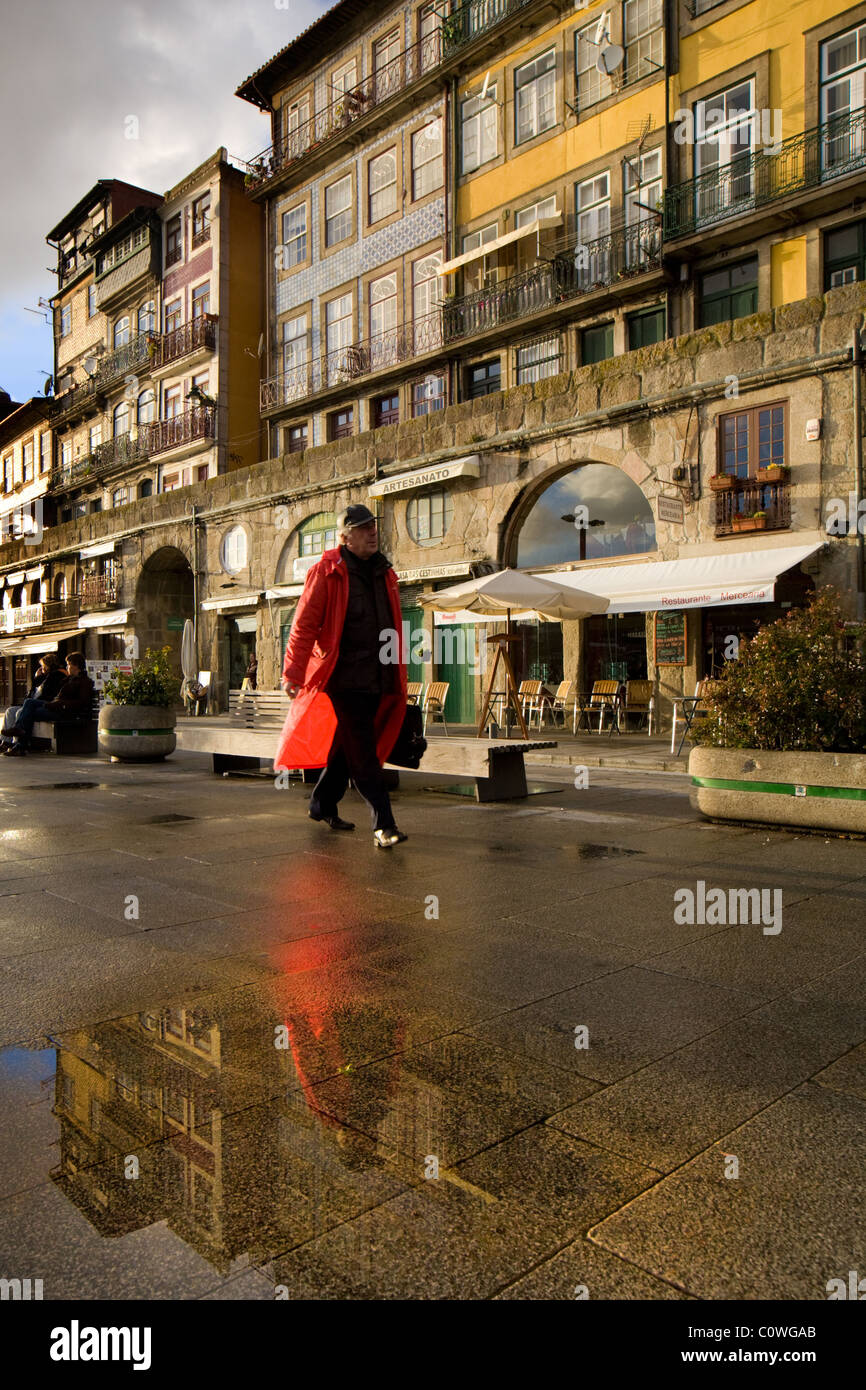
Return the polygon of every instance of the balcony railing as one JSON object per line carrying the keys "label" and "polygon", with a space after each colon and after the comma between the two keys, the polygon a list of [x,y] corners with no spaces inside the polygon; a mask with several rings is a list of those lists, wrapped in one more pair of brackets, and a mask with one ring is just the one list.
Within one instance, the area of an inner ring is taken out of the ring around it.
{"label": "balcony railing", "polygon": [[143,424],[138,427],[137,437],[133,438],[130,434],[121,434],[97,446],[88,454],[67,465],[61,465],[52,469],[51,484],[53,488],[77,485],[102,476],[116,469],[141,462],[148,457],[150,451],[148,442],[151,425]]}
{"label": "balcony railing", "polygon": [[732,217],[753,211],[795,194],[799,194],[866,167],[866,111],[862,109],[836,118],[781,142],[775,153],[770,147],[735,156],[725,167],[717,167],[668,189],[664,196],[664,234],[666,240],[677,238]]}
{"label": "balcony railing", "polygon": [[100,360],[95,379],[98,388],[105,388],[113,381],[130,373],[135,373],[154,359],[158,344],[158,334],[145,332],[135,336],[127,343],[107,354]]}
{"label": "balcony railing", "polygon": [[149,453],[154,455],[179,446],[214,437],[216,422],[214,406],[199,406],[169,419],[152,423],[147,428],[149,436]]}
{"label": "balcony railing", "polygon": [[260,383],[260,406],[263,411],[304,399],[319,392],[414,359],[443,345],[441,314],[436,312],[416,321],[360,342],[335,349],[321,357],[291,366],[285,371]]}
{"label": "balcony railing", "polygon": [[477,38],[493,29],[506,18],[524,8],[531,0],[470,0],[445,19],[442,26],[443,58],[446,58]]}
{"label": "balcony railing", "polygon": [[202,315],[162,336],[160,347],[155,360],[157,365],[165,365],[181,358],[201,348],[215,349],[217,316],[211,315]]}
{"label": "balcony railing", "polygon": [[120,588],[120,578],[119,573],[111,576],[103,575],[85,575],[81,577],[80,591],[78,596],[82,610],[98,608],[111,608],[117,605]]}
{"label": "balcony railing", "polygon": [[78,619],[80,612],[80,598],[76,595],[69,598],[50,600],[43,604],[43,627],[59,624],[61,625],[71,619]]}
{"label": "balcony railing", "polygon": [[580,245],[573,251],[558,254],[550,260],[511,277],[490,288],[478,291],[446,303],[443,310],[445,340],[450,343],[526,317],[538,311],[658,268],[661,262],[661,231],[656,219],[648,218],[633,226]]}
{"label": "balcony railing", "polygon": [[306,121],[289,131],[245,165],[247,189],[257,189],[277,176],[291,164],[316,148],[337,138],[360,117],[412,84],[420,76],[438,66],[442,56],[442,31],[437,29],[402,52]]}
{"label": "balcony railing", "polygon": [[53,424],[57,424],[66,419],[71,418],[93,406],[99,394],[97,383],[95,377],[76,385],[63,392],[53,400],[50,406],[50,416]]}
{"label": "balcony railing", "polygon": [[[790,492],[788,482],[763,483],[755,479],[737,480],[733,490],[713,493],[713,518],[716,536],[726,536],[738,531],[786,529],[790,527]],[[763,519],[759,518],[754,522],[750,521],[755,512],[764,513]]]}

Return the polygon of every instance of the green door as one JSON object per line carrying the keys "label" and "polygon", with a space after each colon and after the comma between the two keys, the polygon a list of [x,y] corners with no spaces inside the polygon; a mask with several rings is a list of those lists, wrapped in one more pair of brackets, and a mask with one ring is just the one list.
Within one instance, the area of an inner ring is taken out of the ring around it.
{"label": "green door", "polygon": [[449,681],[449,689],[445,705],[445,717],[449,724],[474,724],[476,719],[475,696],[476,674],[471,668],[475,661],[477,627],[472,624],[450,624],[433,629],[440,644],[441,657],[436,667],[436,681]]}
{"label": "green door", "polygon": [[415,640],[416,634],[424,627],[424,612],[419,606],[410,606],[401,608],[403,624],[408,624],[408,640],[409,658],[407,676],[408,682],[425,682],[425,669],[423,663],[412,659],[411,653],[416,644]]}

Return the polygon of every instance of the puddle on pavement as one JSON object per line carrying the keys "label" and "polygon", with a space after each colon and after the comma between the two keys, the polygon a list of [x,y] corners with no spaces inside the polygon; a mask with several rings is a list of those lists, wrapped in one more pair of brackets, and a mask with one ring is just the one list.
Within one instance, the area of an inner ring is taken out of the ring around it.
{"label": "puddle on pavement", "polygon": [[145,824],[172,824],[191,821],[198,819],[197,817],[181,814],[169,813],[148,818],[140,823]]}
{"label": "puddle on pavement", "polygon": [[110,785],[89,781],[71,781],[49,784],[28,784],[15,790],[30,791],[41,791],[75,789],[90,789],[111,790]]}
{"label": "puddle on pavement", "polygon": [[644,853],[644,851],[612,845],[606,845],[594,843],[580,843],[561,846],[565,851],[581,859],[602,859],[633,856]]}

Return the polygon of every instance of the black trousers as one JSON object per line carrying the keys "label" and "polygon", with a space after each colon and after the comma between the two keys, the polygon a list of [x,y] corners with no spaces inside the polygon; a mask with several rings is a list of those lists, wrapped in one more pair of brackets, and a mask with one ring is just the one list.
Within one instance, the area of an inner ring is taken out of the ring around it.
{"label": "black trousers", "polygon": [[377,756],[374,723],[382,695],[356,692],[328,693],[337,717],[337,729],[328,757],[327,767],[321,773],[310,800],[310,811],[317,816],[327,817],[337,814],[338,804],[346,793],[350,777],[358,791],[370,807],[374,830],[393,828],[395,823],[388,793]]}

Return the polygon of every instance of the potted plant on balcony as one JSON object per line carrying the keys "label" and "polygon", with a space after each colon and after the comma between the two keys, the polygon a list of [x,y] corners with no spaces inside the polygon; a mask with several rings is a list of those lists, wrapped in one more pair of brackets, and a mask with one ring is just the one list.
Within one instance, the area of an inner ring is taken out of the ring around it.
{"label": "potted plant on balcony", "polygon": [[98,735],[100,749],[115,761],[146,762],[161,760],[174,751],[176,744],[176,712],[174,707],[179,695],[180,681],[171,671],[169,646],[158,649],[148,648],[143,659],[134,664],[131,672],[118,672],[105,683],[103,693],[107,702],[100,711]]}
{"label": "potted plant on balcony", "polygon": [[720,473],[710,477],[709,482],[712,491],[733,491],[737,480],[734,474]]}
{"label": "potted plant on balcony", "polygon": [[733,529],[737,532],[751,532],[766,529],[767,521],[767,513],[763,511],[756,511],[750,514],[746,513],[735,513],[732,518]]}
{"label": "potted plant on balcony", "polygon": [[691,735],[696,745],[689,758],[692,804],[701,814],[712,819],[790,825],[844,832],[866,833],[866,626],[847,622],[837,591],[826,587],[812,596],[808,609],[794,609],[747,640],[741,639],[738,658],[729,662],[706,694],[707,713]]}
{"label": "potted plant on balcony", "polygon": [[788,465],[774,464],[770,464],[760,468],[759,473],[759,478],[760,482],[774,483],[786,481],[788,479],[790,471]]}

